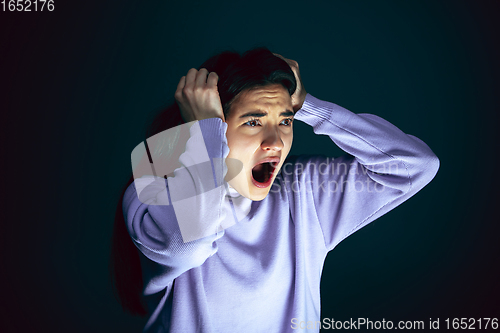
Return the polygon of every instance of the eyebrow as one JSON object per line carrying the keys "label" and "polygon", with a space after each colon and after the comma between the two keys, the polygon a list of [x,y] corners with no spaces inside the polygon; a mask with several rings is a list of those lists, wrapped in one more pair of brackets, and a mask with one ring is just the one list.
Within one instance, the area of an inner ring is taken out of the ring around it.
{"label": "eyebrow", "polygon": [[[259,118],[267,116],[267,112],[262,112],[252,111],[244,114],[239,117],[239,118],[243,118],[250,117]],[[290,110],[286,110],[286,111],[280,113],[280,116],[293,116],[294,114],[294,112]]]}

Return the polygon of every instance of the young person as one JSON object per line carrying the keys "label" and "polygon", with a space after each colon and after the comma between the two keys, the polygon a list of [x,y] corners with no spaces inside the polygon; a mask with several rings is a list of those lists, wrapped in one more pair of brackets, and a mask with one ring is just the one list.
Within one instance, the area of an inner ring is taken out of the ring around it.
{"label": "young person", "polygon": [[[161,117],[172,117],[173,109],[186,122],[192,122],[183,140],[178,140],[176,146],[183,146],[178,155],[178,168],[166,178],[136,178],[125,191],[117,212],[114,247],[116,280],[134,276],[135,298],[126,296],[127,284],[116,285],[129,309],[138,309],[138,292],[147,305],[149,317],[144,332],[294,332],[307,327],[303,323],[320,321],[320,283],[322,267],[327,253],[346,237],[408,199],[433,179],[439,167],[439,160],[424,142],[403,132],[385,120],[370,114],[355,114],[335,104],[317,99],[305,91],[296,62],[259,47],[242,55],[226,52],[211,58],[198,69],[191,69],[180,81],[175,95],[178,108],[173,107]],[[334,159],[321,156],[298,156],[286,160],[293,141],[293,121],[304,121],[319,135],[326,135],[348,155]],[[137,250],[123,247],[124,226]],[[158,120],[155,135],[168,128]],[[202,231],[192,238],[192,229],[201,226]],[[129,266],[127,276],[118,267]],[[120,261],[124,254],[133,259]]]}

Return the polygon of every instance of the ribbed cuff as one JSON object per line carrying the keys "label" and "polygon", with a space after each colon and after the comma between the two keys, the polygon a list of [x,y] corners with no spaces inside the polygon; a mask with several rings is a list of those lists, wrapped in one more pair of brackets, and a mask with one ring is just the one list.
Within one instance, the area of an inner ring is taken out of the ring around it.
{"label": "ribbed cuff", "polygon": [[204,119],[199,121],[199,125],[202,132],[203,137],[207,151],[208,155],[212,158],[222,158],[223,152],[221,144],[228,146],[227,145],[226,133],[227,129],[227,123],[223,122],[221,118],[210,118],[208,119]]}
{"label": "ribbed cuff", "polygon": [[336,104],[316,98],[308,93],[304,101],[302,108],[295,113],[295,118],[306,123],[315,128],[321,125],[324,121],[328,121],[336,126],[343,127],[343,124],[349,121],[353,114],[352,112]]}

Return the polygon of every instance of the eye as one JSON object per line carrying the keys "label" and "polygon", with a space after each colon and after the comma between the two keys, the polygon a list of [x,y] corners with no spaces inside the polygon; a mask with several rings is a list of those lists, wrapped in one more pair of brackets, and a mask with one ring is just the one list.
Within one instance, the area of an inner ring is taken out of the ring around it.
{"label": "eye", "polygon": [[282,120],[281,124],[285,126],[291,126],[293,122],[293,119],[291,118],[287,118],[283,120]]}
{"label": "eye", "polygon": [[260,125],[260,123],[258,119],[251,119],[253,120],[249,120],[243,124],[251,127],[255,127],[259,125]]}

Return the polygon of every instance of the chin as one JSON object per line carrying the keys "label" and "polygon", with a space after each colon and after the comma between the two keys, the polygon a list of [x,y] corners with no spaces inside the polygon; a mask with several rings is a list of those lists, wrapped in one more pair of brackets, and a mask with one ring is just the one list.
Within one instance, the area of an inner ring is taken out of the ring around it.
{"label": "chin", "polygon": [[240,183],[236,183],[229,180],[228,184],[240,194],[245,197],[253,201],[261,201],[267,197],[272,185],[272,181],[270,186],[264,187],[258,187],[254,185],[250,180],[244,186]]}
{"label": "chin", "polygon": [[269,189],[268,189],[264,192],[266,193],[262,193],[262,191],[258,191],[261,193],[254,193],[250,194],[247,198],[251,199],[253,201],[261,201],[266,198],[269,192]]}
{"label": "chin", "polygon": [[249,189],[243,190],[237,186],[230,185],[238,192],[238,193],[247,198],[253,201],[261,201],[266,198],[269,193],[270,189],[270,187],[266,189]]}

